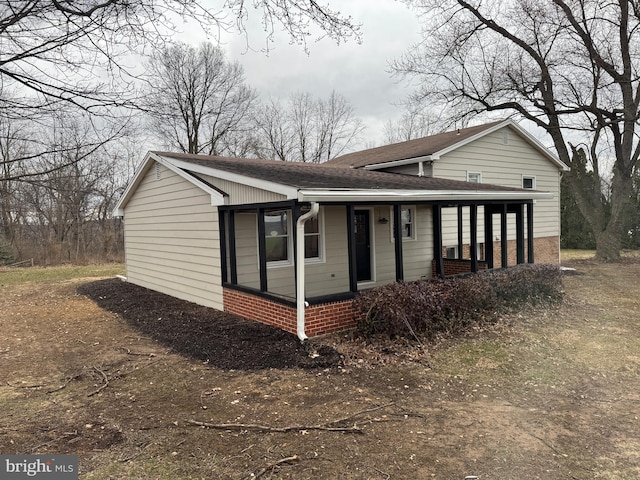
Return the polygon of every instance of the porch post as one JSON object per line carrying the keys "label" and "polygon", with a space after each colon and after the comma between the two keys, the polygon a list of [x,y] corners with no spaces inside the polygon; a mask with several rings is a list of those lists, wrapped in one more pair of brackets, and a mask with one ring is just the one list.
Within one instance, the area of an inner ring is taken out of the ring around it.
{"label": "porch post", "polygon": [[508,254],[507,231],[507,203],[503,204],[500,212],[501,220],[501,267],[505,269],[508,265]]}
{"label": "porch post", "polygon": [[534,263],[534,241],[533,210],[533,202],[526,203],[527,225],[527,243],[528,247],[527,250],[528,256],[527,263]]}
{"label": "porch post", "polygon": [[226,217],[225,212],[218,210],[218,223],[219,235],[220,251],[221,273],[221,280],[223,285],[228,282],[227,267],[227,255],[226,228],[227,230]]}
{"label": "porch post", "polygon": [[434,257],[436,268],[436,275],[440,277],[444,277],[444,268],[442,250],[442,234],[441,205],[437,204],[432,205],[433,211],[433,228],[434,250]]}
{"label": "porch post", "polygon": [[516,207],[516,248],[517,264],[521,264],[524,263],[524,205],[519,203]]}
{"label": "porch post", "polygon": [[258,220],[258,241],[259,263],[260,291],[265,293],[268,289],[267,280],[267,270],[266,247],[266,234],[264,214],[264,208],[260,208],[257,210]]}
{"label": "porch post", "polygon": [[393,227],[395,235],[395,261],[396,281],[399,282],[403,281],[403,252],[402,229],[402,221],[401,217],[402,211],[400,204],[393,204],[394,220],[394,225]]}
{"label": "porch post", "polygon": [[470,210],[470,247],[471,269],[472,272],[477,272],[478,270],[477,240],[477,207],[476,203],[469,206]]}
{"label": "porch post", "polygon": [[464,259],[463,252],[463,206],[458,204],[457,209],[457,234],[458,252],[457,259]]}
{"label": "porch post", "polygon": [[292,208],[292,225],[293,247],[294,271],[294,279],[297,285],[297,278],[298,272],[297,263],[298,259],[297,252],[298,245],[297,244],[298,229],[296,227],[298,220],[301,215],[301,207],[297,202]]}
{"label": "porch post", "polygon": [[238,284],[237,275],[237,266],[236,243],[235,218],[235,211],[230,209],[228,218],[229,226],[229,248],[230,268],[231,284],[236,285]]}
{"label": "porch post", "polygon": [[355,210],[354,205],[350,204],[346,206],[347,236],[349,282],[349,287],[351,292],[357,292],[357,264],[355,248]]}
{"label": "porch post", "polygon": [[489,269],[494,269],[494,261],[493,234],[493,207],[489,205],[484,205],[484,228],[485,256],[485,260]]}

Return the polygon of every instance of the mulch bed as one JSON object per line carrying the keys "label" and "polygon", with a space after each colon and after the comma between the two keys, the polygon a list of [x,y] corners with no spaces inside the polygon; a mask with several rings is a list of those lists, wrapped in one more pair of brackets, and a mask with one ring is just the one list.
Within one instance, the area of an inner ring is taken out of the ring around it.
{"label": "mulch bed", "polygon": [[[105,279],[84,284],[78,287],[78,292],[96,302],[101,308],[116,313],[134,328],[175,352],[194,359],[207,362],[213,367],[232,370],[257,370],[271,368],[321,368],[336,367],[343,362],[340,354],[329,346],[317,344],[302,344],[296,336],[282,330],[182,300],[116,279]],[[312,351],[319,356],[311,356]]]}

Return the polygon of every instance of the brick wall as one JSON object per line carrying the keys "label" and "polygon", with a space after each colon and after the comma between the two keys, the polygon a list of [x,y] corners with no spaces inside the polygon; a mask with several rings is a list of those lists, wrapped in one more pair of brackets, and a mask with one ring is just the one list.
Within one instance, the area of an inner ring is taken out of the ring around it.
{"label": "brick wall", "polygon": [[[294,334],[297,332],[297,315],[295,307],[280,304],[274,301],[232,289],[226,288],[223,290],[224,310],[242,317],[277,327]],[[307,307],[305,311],[305,333],[310,337],[356,327],[355,315],[349,299],[343,301],[331,302]]]}
{"label": "brick wall", "polygon": [[[463,259],[450,259],[444,258],[443,260],[444,272],[445,276],[452,275],[467,273],[471,273],[471,261]],[[486,270],[488,265],[484,262],[478,261],[478,270]],[[436,269],[435,258],[432,262],[432,277],[436,277]]]}

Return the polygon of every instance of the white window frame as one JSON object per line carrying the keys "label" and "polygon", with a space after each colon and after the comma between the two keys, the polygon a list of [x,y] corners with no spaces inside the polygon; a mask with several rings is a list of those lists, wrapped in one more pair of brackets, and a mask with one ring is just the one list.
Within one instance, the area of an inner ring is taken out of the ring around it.
{"label": "white window frame", "polygon": [[[482,183],[482,172],[476,171],[467,171],[466,174],[467,182],[474,183]],[[477,177],[477,181],[471,180],[470,178],[471,176],[475,176]]]}
{"label": "white window frame", "polygon": [[[415,241],[417,238],[417,209],[415,205],[408,206],[402,206],[401,209],[402,210],[406,209],[410,211],[412,220],[411,224],[412,226],[411,232],[411,236],[407,237],[403,236],[402,237],[403,242],[411,241]],[[390,216],[391,220],[390,225],[390,236],[392,244],[395,240],[395,234],[394,227],[395,223],[394,218],[394,211],[393,207],[390,207]],[[401,230],[404,231],[403,227]]]}
{"label": "white window frame", "polygon": [[[536,190],[536,176],[534,175],[522,175],[521,180],[521,185],[523,189],[527,189]],[[532,182],[532,187],[530,188],[524,186],[524,183],[525,179],[530,179]]]}
{"label": "white window frame", "polygon": [[[281,209],[287,211],[287,259],[283,260],[267,262],[267,268],[272,268],[289,267],[294,264],[293,259],[293,228],[295,228],[292,221],[292,209]],[[305,258],[305,264],[313,264],[324,263],[326,257],[325,253],[324,224],[324,219],[323,208],[321,208],[318,214],[318,225],[319,229],[318,238],[319,243],[318,248],[319,257],[313,257]],[[275,208],[270,210],[281,210],[276,208]],[[267,233],[265,230],[265,237],[267,237]],[[258,262],[259,260],[259,251],[258,253]]]}
{"label": "white window frame", "polygon": [[[313,257],[305,258],[305,264],[324,263],[325,259],[325,251],[324,247],[325,243],[324,238],[324,209],[325,208],[321,207],[318,213],[317,220],[318,218],[318,257]],[[315,234],[305,234],[305,238],[312,235],[317,235]]]}
{"label": "white window frame", "polygon": [[[276,208],[268,210],[284,210],[287,214],[287,259],[283,260],[273,261],[267,261],[267,266],[268,268],[289,266],[292,265],[293,237],[292,232],[292,214],[291,209],[279,209]],[[265,224],[265,240],[269,236],[266,230],[266,221]],[[259,250],[258,252],[258,260],[259,258]],[[260,241],[259,237],[257,241]]]}
{"label": "white window frame", "polygon": [[[459,246],[457,245],[453,246],[445,246],[445,259],[458,259],[459,257]],[[453,249],[454,255],[453,257],[449,257],[448,255],[448,251],[451,249]]]}

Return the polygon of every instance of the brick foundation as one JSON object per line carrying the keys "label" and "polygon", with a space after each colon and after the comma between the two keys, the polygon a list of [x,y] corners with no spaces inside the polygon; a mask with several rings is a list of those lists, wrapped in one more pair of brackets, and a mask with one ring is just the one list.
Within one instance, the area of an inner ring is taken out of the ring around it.
{"label": "brick foundation", "polygon": [[[296,307],[283,304],[255,295],[224,287],[223,292],[224,311],[280,328],[296,335],[297,325]],[[305,311],[305,331],[308,337],[330,333],[355,327],[357,322],[351,299],[308,306]],[[559,263],[559,241],[558,237],[535,238],[535,263]],[[471,272],[471,260],[444,259],[445,275]],[[516,265],[516,241],[508,241],[508,253],[509,265]],[[494,262],[496,267],[500,267],[500,242],[495,242],[494,247]],[[487,265],[479,260],[479,269],[486,269]],[[462,251],[468,254],[468,246]],[[525,257],[527,248],[525,243]],[[436,269],[433,264],[432,270]]]}
{"label": "brick foundation", "polygon": [[[295,307],[281,304],[265,298],[231,289],[225,288],[223,292],[224,310],[242,317],[277,327],[294,334],[297,332],[297,313]],[[308,337],[316,336],[356,327],[356,321],[351,299],[308,306],[305,311],[305,331]]]}
{"label": "brick foundation", "polygon": [[[443,260],[444,272],[445,276],[467,273],[471,273],[471,260],[459,259],[450,259],[444,258]],[[478,270],[485,270],[489,267],[485,262],[479,261],[478,264]],[[432,277],[435,277],[437,275],[436,271],[436,267],[435,260],[432,260]]]}
{"label": "brick foundation", "polygon": [[[559,237],[555,236],[553,237],[546,237],[534,238],[534,263],[548,263],[555,264],[559,263]],[[517,264],[516,253],[516,240],[509,240],[507,243],[507,255],[508,265],[512,266]],[[493,246],[494,262],[494,268],[501,268],[501,242],[494,242]],[[464,244],[462,250],[464,259],[470,258],[469,248],[469,244]],[[525,240],[524,250],[525,262],[528,254],[528,246]],[[442,253],[444,258],[446,254],[446,247],[443,247]],[[445,275],[449,275],[447,268],[445,265]],[[456,271],[456,273],[466,273],[463,271]],[[483,267],[479,266],[480,270]]]}

